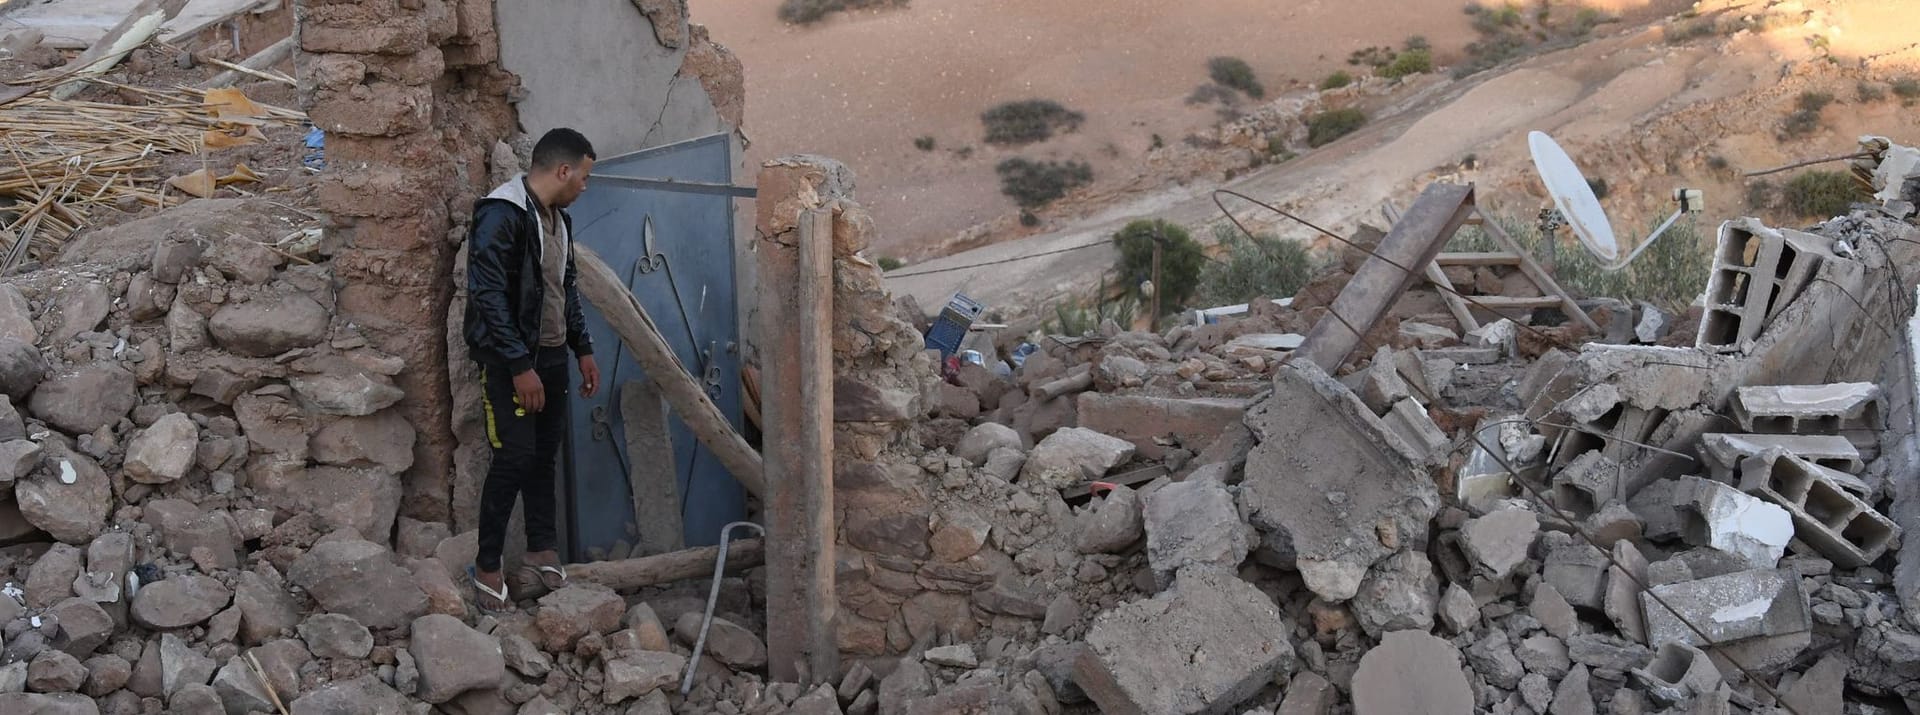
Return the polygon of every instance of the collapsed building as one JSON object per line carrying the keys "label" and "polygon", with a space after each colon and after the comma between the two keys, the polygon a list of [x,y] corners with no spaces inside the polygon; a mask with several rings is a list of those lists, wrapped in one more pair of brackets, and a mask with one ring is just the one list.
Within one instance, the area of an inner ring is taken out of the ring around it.
{"label": "collapsed building", "polygon": [[[301,5],[297,37],[306,115],[327,135],[327,165],[311,190],[321,241],[274,243],[305,220],[253,199],[204,200],[89,233],[0,283],[0,581],[0,711],[42,713],[1247,713],[1920,713],[1920,506],[1914,402],[1917,151],[1870,138],[1854,170],[1878,191],[1874,204],[1800,231],[1739,219],[1720,227],[1704,304],[1678,315],[1595,296],[1566,308],[1492,269],[1451,270],[1477,319],[1467,326],[1401,256],[1431,259],[1459,222],[1407,219],[1366,237],[1290,302],[1253,301],[1246,316],[1167,330],[1048,337],[1008,376],[971,362],[944,376],[917,313],[897,305],[862,252],[879,229],[858,204],[853,173],[830,159],[797,155],[766,164],[735,232],[742,362],[758,367],[760,453],[707,445],[753,493],[766,539],[688,538],[692,526],[643,533],[575,569],[575,586],[526,596],[516,614],[476,617],[460,580],[474,550],[473,502],[485,463],[471,366],[454,334],[464,203],[518,166],[516,128],[575,123],[624,152],[713,135],[740,143],[739,66],[671,1],[556,9],[462,2],[315,2]],[[564,78],[534,39],[558,26],[645,37],[620,60]],[[647,128],[590,117],[581,97],[636,67],[656,95]],[[1471,207],[1471,188],[1438,186],[1447,217]],[[604,344],[646,339],[612,319]]]}

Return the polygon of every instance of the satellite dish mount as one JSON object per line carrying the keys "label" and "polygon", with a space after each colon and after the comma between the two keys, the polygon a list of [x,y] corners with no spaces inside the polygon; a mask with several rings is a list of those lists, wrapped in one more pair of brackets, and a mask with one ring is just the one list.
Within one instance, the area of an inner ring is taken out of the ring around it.
{"label": "satellite dish mount", "polygon": [[1617,271],[1628,265],[1665,233],[1682,215],[1702,212],[1704,193],[1699,189],[1677,188],[1672,197],[1678,205],[1678,209],[1624,258],[1612,227],[1592,187],[1568,154],[1548,134],[1533,130],[1528,138],[1534,164],[1560,216],[1586,250],[1600,261],[1602,270]]}

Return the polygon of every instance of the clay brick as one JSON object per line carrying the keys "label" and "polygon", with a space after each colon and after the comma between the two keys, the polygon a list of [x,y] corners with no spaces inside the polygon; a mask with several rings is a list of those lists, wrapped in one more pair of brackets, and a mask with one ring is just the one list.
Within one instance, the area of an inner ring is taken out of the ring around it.
{"label": "clay brick", "polygon": [[321,177],[316,190],[320,206],[331,214],[353,217],[400,217],[417,215],[429,207],[443,206],[443,202],[435,195],[436,187],[421,179],[417,172],[390,166],[381,168],[355,169],[329,171]]}
{"label": "clay brick", "polygon": [[419,175],[433,171],[446,158],[444,144],[425,134],[414,134],[396,137],[380,136],[327,136],[326,141],[326,156],[329,166],[337,170],[379,165],[406,167],[420,180]]}
{"label": "clay brick", "polygon": [[449,229],[446,213],[440,206],[429,206],[424,208],[419,216],[362,220],[340,229],[346,236],[347,246],[358,249],[411,251],[424,249],[430,250],[443,243]]}
{"label": "clay brick", "polygon": [[434,106],[431,87],[412,87],[383,82],[357,86],[346,92],[319,93],[309,113],[314,124],[330,134],[393,136],[422,130],[430,125]]}
{"label": "clay brick", "polygon": [[428,47],[427,26],[418,18],[395,18],[391,23],[371,26],[309,24],[300,31],[301,49],[309,53],[333,53],[403,55],[418,52]]}
{"label": "clay brick", "polygon": [[448,38],[457,44],[485,44],[486,40],[492,39],[495,32],[494,3],[492,0],[457,0],[453,8],[457,29],[453,37]]}
{"label": "clay brick", "polygon": [[443,44],[458,34],[460,27],[459,17],[454,7],[460,0],[418,0],[419,13],[427,28],[429,43],[435,45]]}
{"label": "clay brick", "polygon": [[313,56],[305,65],[304,85],[311,90],[346,91],[363,82],[367,71],[366,65],[351,55],[327,54]]}
{"label": "clay brick", "polygon": [[431,254],[419,251],[373,250],[355,248],[343,251],[336,255],[333,263],[336,276],[344,284],[371,283],[401,287],[430,286],[441,284],[446,280],[443,272],[435,270],[437,263]]}
{"label": "clay brick", "polygon": [[489,36],[470,44],[451,45],[443,48],[444,64],[450,68],[461,68],[483,66],[499,61],[498,40]]}
{"label": "clay brick", "polygon": [[1813,547],[1841,568],[1854,568],[1870,564],[1898,539],[1902,529],[1871,506],[1845,490],[1820,467],[1779,450],[1771,450],[1761,456],[1747,459],[1742,463],[1741,490],[1786,508],[1792,518],[1797,538]]}
{"label": "clay brick", "polygon": [[436,47],[428,47],[417,53],[399,56],[382,56],[368,57],[366,63],[367,73],[378,80],[409,86],[428,85],[444,75],[445,67],[442,51]]}
{"label": "clay brick", "polygon": [[429,287],[403,287],[347,282],[341,287],[338,297],[338,311],[341,316],[373,331],[407,330],[434,320],[445,320],[445,307],[436,307],[436,290]]}

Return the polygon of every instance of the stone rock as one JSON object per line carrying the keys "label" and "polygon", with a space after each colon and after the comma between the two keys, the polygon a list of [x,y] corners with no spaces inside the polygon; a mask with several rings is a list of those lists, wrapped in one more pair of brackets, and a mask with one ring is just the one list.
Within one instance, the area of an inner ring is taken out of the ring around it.
{"label": "stone rock", "polygon": [[28,437],[24,420],[13,403],[12,399],[0,393],[0,441],[10,442],[24,440]]}
{"label": "stone rock", "polygon": [[601,586],[576,584],[539,598],[539,609],[535,617],[535,624],[541,634],[543,647],[550,652],[570,652],[579,639],[590,633],[601,635],[609,634],[619,628],[622,617],[626,613],[625,603],[618,594]]}
{"label": "stone rock", "polygon": [[985,464],[993,451],[1002,448],[1021,450],[1023,446],[1019,434],[1011,428],[994,422],[985,422],[970,429],[955,449],[954,455],[976,466]]}
{"label": "stone rock", "polygon": [[1431,631],[1440,594],[1438,580],[1429,561],[1421,554],[1409,551],[1402,551],[1376,564],[1361,585],[1356,596],[1349,604],[1357,622],[1369,636],[1377,637],[1382,633],[1404,630]]}
{"label": "stone rock", "polygon": [[100,711],[98,705],[91,699],[82,695],[71,693],[48,694],[15,692],[13,693],[0,693],[0,711],[12,715],[99,715]]}
{"label": "stone rock", "polygon": [[126,473],[133,481],[149,484],[162,484],[174,481],[186,475],[196,461],[199,437],[198,428],[190,416],[183,413],[172,413],[163,417],[135,436],[129,443],[123,464]]}
{"label": "stone rock", "polygon": [[294,561],[289,571],[290,581],[304,589],[327,611],[348,616],[370,628],[387,629],[396,628],[427,612],[429,606],[426,594],[415,584],[413,575],[394,560],[393,554],[377,544],[348,538],[322,542]]}
{"label": "stone rock", "polygon": [[1354,715],[1396,715],[1410,713],[1474,713],[1474,696],[1459,666],[1460,654],[1450,643],[1429,634],[1415,631],[1397,631],[1386,634],[1379,645],[1367,651],[1353,675],[1352,695]]}
{"label": "stone rock", "polygon": [[938,512],[934,515],[931,535],[928,544],[936,560],[947,563],[960,562],[976,554],[985,544],[991,532],[991,524],[970,510],[955,509]]}
{"label": "stone rock", "polygon": [[1507,634],[1500,629],[1489,629],[1487,635],[1466,649],[1465,657],[1473,670],[1495,686],[1507,690],[1516,689],[1525,674],[1525,667],[1517,658]]}
{"label": "stone rock", "polygon": [[926,662],[946,667],[964,669],[971,669],[977,667],[979,663],[971,645],[959,644],[928,649],[923,656]]}
{"label": "stone rock", "polygon": [[1140,498],[1137,492],[1125,486],[1117,486],[1103,499],[1074,517],[1074,530],[1075,550],[1083,554],[1118,553],[1139,541],[1144,533],[1144,516]]}
{"label": "stone rock", "polygon": [[385,472],[396,474],[404,473],[413,464],[416,430],[399,410],[387,410],[371,416],[343,418],[328,424],[315,433],[309,445],[311,457],[321,463],[352,467],[376,467]]}
{"label": "stone rock", "polygon": [[409,709],[407,699],[374,676],[366,675],[350,680],[333,682],[307,693],[290,704],[291,715],[365,715],[373,713],[400,713]]}
{"label": "stone rock", "polygon": [[1500,510],[1468,522],[1460,529],[1461,545],[1467,556],[1497,579],[1504,579],[1528,559],[1529,551],[1539,531],[1538,518],[1532,511],[1518,508]]}
{"label": "stone rock", "polygon": [[65,544],[54,544],[29,568],[25,586],[25,605],[32,608],[45,608],[72,596],[72,585],[82,572],[83,552],[77,547]]}
{"label": "stone rock", "polygon": [[1042,625],[1042,632],[1051,635],[1061,635],[1078,622],[1082,614],[1082,609],[1078,601],[1073,598],[1071,594],[1061,593],[1049,604]]}
{"label": "stone rock", "polygon": [[175,355],[203,350],[210,347],[211,340],[208,334],[206,318],[189,304],[184,294],[176,294],[174,301],[166,316],[165,323],[168,333],[168,346]]}
{"label": "stone rock", "polygon": [[1311,592],[1337,603],[1354,597],[1370,566],[1403,548],[1425,549],[1428,525],[1441,503],[1434,481],[1407,456],[1414,449],[1389,431],[1352,392],[1312,365],[1296,361],[1276,367],[1273,392],[1249,409],[1245,421],[1257,442],[1247,456],[1240,496],[1250,522],[1262,532],[1264,541],[1290,543],[1296,555],[1296,566]]}
{"label": "stone rock", "polygon": [[292,377],[289,382],[309,410],[323,414],[354,417],[368,416],[395,404],[404,396],[404,392],[384,376],[362,370],[353,369]]}
{"label": "stone rock", "polygon": [[1480,613],[1470,593],[1457,582],[1447,588],[1439,603],[1438,614],[1442,622],[1455,634],[1466,634],[1477,628],[1480,622]]}
{"label": "stone rock", "polygon": [[123,687],[131,676],[132,666],[124,658],[110,654],[102,654],[89,659],[84,663],[88,674],[84,686],[84,692],[91,697],[99,698],[104,697]]}
{"label": "stone rock", "polygon": [[442,614],[431,614],[416,619],[412,625],[409,652],[413,655],[420,677],[419,697],[430,703],[445,703],[468,691],[496,686],[505,674],[505,662],[499,643],[495,638],[473,630],[456,618]]}
{"label": "stone rock", "polygon": [[1563,640],[1572,637],[1577,632],[1578,620],[1575,611],[1562,595],[1549,583],[1541,583],[1536,589],[1529,607],[1529,613],[1551,634]]}
{"label": "stone rock", "polygon": [[1529,674],[1522,679],[1520,690],[1522,701],[1528,708],[1535,712],[1543,711],[1550,706],[1553,695],[1552,683],[1544,676],[1537,674]]}
{"label": "stone rock", "polygon": [[[257,661],[273,691],[283,701],[297,699],[301,692],[301,668],[313,658],[297,639],[287,639],[272,642],[252,649],[246,653]],[[214,676],[213,686],[228,713],[273,712],[275,707],[266,687],[250,667],[246,657],[235,655]]]}
{"label": "stone rock", "polygon": [[226,715],[227,709],[216,689],[206,684],[196,684],[184,687],[181,691],[172,695],[167,702],[169,715],[176,713],[180,715]]}
{"label": "stone rock", "polygon": [[1274,715],[1329,715],[1339,696],[1337,689],[1323,677],[1312,672],[1302,672],[1294,676],[1287,688],[1285,697]]}
{"label": "stone rock", "polygon": [[[709,624],[705,653],[734,670],[743,671],[758,669],[767,663],[767,648],[760,638],[745,628],[717,616]],[[674,630],[675,637],[683,644],[690,648],[697,643],[702,613],[689,612],[682,615],[676,622]]]}
{"label": "stone rock", "polygon": [[71,692],[78,691],[85,682],[88,672],[84,665],[74,657],[58,650],[45,650],[33,659],[28,669],[27,687],[30,691],[46,693]]}
{"label": "stone rock", "polygon": [[644,603],[637,603],[625,613],[623,624],[634,632],[642,649],[663,652],[671,652],[672,646],[665,629],[652,607]]}
{"label": "stone rock", "polygon": [[326,613],[313,615],[298,623],[297,632],[314,657],[359,659],[367,657],[374,645],[374,639],[368,629],[350,617],[340,614]]}
{"label": "stone rock", "polygon": [[150,630],[165,631],[187,628],[204,622],[227,607],[234,597],[231,591],[214,578],[192,574],[183,574],[140,587],[133,600],[131,614],[134,622]]}
{"label": "stone rock", "polygon": [[1548,715],[1596,715],[1595,704],[1591,693],[1589,669],[1584,665],[1576,665],[1560,683],[1555,693],[1552,703],[1547,711]]}
{"label": "stone rock", "polygon": [[0,285],[0,339],[13,339],[29,345],[38,344],[38,333],[32,322],[33,311],[31,305],[18,288],[10,284]]}
{"label": "stone rock", "polygon": [[1021,473],[1020,480],[1060,488],[1099,478],[1134,455],[1135,447],[1131,442],[1077,427],[1070,427],[1055,431],[1039,443],[1028,456]]}
{"label": "stone rock", "polygon": [[1649,583],[1648,578],[1650,565],[1638,549],[1630,542],[1623,541],[1614,544],[1613,558],[1620,566],[1610,566],[1603,610],[1625,637],[1645,643],[1647,637],[1644,615],[1640,607],[1641,583]]}
{"label": "stone rock", "polygon": [[[240,635],[247,645],[258,645],[279,637],[285,631],[301,624],[297,603],[285,587],[272,582],[266,577],[256,572],[249,571],[238,574],[234,600],[241,613]],[[340,616],[322,615],[314,618],[345,618]],[[315,651],[315,655],[322,657],[336,657]],[[308,641],[309,650],[313,650],[313,643]]]}
{"label": "stone rock", "polygon": [[1565,534],[1551,534],[1557,538],[1548,540],[1547,556],[1542,567],[1542,578],[1551,585],[1571,604],[1577,607],[1599,610],[1604,607],[1607,571],[1611,565],[1605,554],[1583,542],[1577,543]]}
{"label": "stone rock", "polygon": [[1002,482],[1011,482],[1017,478],[1025,463],[1026,457],[1025,453],[1017,449],[1005,448],[996,448],[990,452],[981,470]]}
{"label": "stone rock", "polygon": [[[534,679],[544,678],[552,670],[554,663],[552,658],[527,639],[517,635],[507,635],[500,640],[500,647],[504,661],[507,667],[524,676]],[[371,646],[371,638],[367,643]]]}
{"label": "stone rock", "polygon": [[36,390],[47,376],[49,369],[45,359],[32,344],[10,337],[0,337],[0,391],[18,404]]}
{"label": "stone rock", "polygon": [[214,660],[194,650],[182,639],[171,633],[162,634],[159,647],[159,666],[161,671],[162,689],[165,694],[173,695],[190,686],[207,686],[219,666]]}
{"label": "stone rock", "polygon": [[676,685],[686,667],[686,658],[677,654],[649,651],[639,651],[624,654],[605,662],[605,678],[601,697],[607,704],[615,704]]}
{"label": "stone rock", "polygon": [[238,235],[230,235],[212,247],[205,255],[205,263],[225,275],[228,279],[249,284],[262,284],[272,279],[275,270],[282,262],[280,255],[264,245]]}
{"label": "stone rock", "polygon": [[58,647],[63,651],[77,658],[86,657],[108,641],[116,630],[116,624],[112,615],[95,602],[77,597],[64,600],[50,610],[60,626],[61,632]]}
{"label": "stone rock", "polygon": [[1568,649],[1561,640],[1551,635],[1539,634],[1522,640],[1515,650],[1515,655],[1528,671],[1541,674],[1556,680],[1565,676],[1572,666]]}
{"label": "stone rock", "polygon": [[11,492],[13,484],[30,473],[43,462],[44,451],[39,444],[23,439],[17,439],[0,443],[0,486],[4,487],[0,492]]}
{"label": "stone rock", "polygon": [[145,514],[147,523],[159,529],[168,550],[182,559],[191,559],[196,550],[204,550],[220,568],[233,568],[237,566],[237,551],[242,546],[233,521],[226,512],[204,512],[191,502],[175,499],[157,499],[147,503]]}
{"label": "stone rock", "polygon": [[1842,652],[1834,651],[1825,656],[1782,694],[1783,703],[1800,713],[1842,712],[1845,682],[1850,666],[1848,659]]}
{"label": "stone rock", "polygon": [[256,492],[270,504],[285,512],[317,514],[332,528],[352,528],[365,540],[384,545],[389,539],[400,505],[402,490],[399,478],[389,473],[373,470],[324,466],[304,469],[288,469],[260,475],[254,485]]}
{"label": "stone rock", "polygon": [[133,374],[113,363],[92,363],[53,376],[34,390],[28,406],[36,417],[67,433],[77,435],[94,433],[124,417],[139,403],[136,380]]}
{"label": "stone rock", "polygon": [[58,318],[58,324],[44,336],[49,345],[59,347],[83,333],[95,330],[107,317],[113,306],[113,297],[111,287],[103,281],[95,279],[68,282],[60,286],[53,294],[51,301],[56,304],[49,308],[49,315]]}
{"label": "stone rock", "polygon": [[316,346],[326,337],[329,324],[329,316],[326,309],[309,297],[299,294],[279,294],[256,298],[243,303],[224,306],[207,321],[208,330],[217,345],[233,353],[248,357],[273,357],[292,349]]}
{"label": "stone rock", "polygon": [[1144,517],[1149,561],[1157,587],[1164,589],[1172,583],[1177,572],[1189,567],[1209,567],[1236,571],[1256,542],[1256,533],[1241,521],[1233,498],[1224,485],[1210,481],[1185,481],[1164,486],[1146,498]]}
{"label": "stone rock", "polygon": [[1220,712],[1250,697],[1277,675],[1292,669],[1295,657],[1289,638],[1290,629],[1271,598],[1228,571],[1200,568],[1182,572],[1171,588],[1154,597],[1109,610],[1096,618],[1086,637],[1087,647],[1074,663],[1074,679],[1104,712],[1179,715]]}

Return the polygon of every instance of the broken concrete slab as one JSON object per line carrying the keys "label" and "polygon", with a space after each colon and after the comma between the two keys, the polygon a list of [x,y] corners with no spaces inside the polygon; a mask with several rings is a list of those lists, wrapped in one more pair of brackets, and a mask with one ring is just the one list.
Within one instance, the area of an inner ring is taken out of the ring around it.
{"label": "broken concrete slab", "polygon": [[1116,486],[1105,498],[1089,506],[1074,517],[1074,547],[1081,554],[1116,553],[1127,548],[1141,539],[1144,533],[1143,507],[1137,491],[1124,486]]}
{"label": "broken concrete slab", "polygon": [[1168,438],[1196,452],[1243,418],[1249,403],[1245,400],[1221,398],[1166,398],[1141,395],[1117,395],[1099,392],[1084,392],[1076,398],[1080,427],[1131,442],[1140,456],[1151,459],[1161,459],[1169,449],[1164,442]]}
{"label": "broken concrete slab", "polygon": [[1718,690],[1724,682],[1720,673],[1705,652],[1685,643],[1668,641],[1661,644],[1652,662],[1644,668],[1631,671],[1633,678],[1657,701],[1670,706],[1686,702]]}
{"label": "broken concrete slab", "polygon": [[[1799,575],[1790,569],[1755,569],[1685,582],[1655,586],[1641,596],[1650,643],[1677,642],[1695,646],[1726,643],[1763,636],[1773,636],[1805,631],[1811,628],[1811,613],[1806,594],[1800,590]],[[1687,626],[1688,622],[1704,631],[1705,639]]]}
{"label": "broken concrete slab", "polygon": [[1574,541],[1572,537],[1560,532],[1552,532],[1546,538],[1547,556],[1542,568],[1542,578],[1549,583],[1572,605],[1588,609],[1601,610],[1605,600],[1607,569],[1611,566],[1605,554],[1588,544]]}
{"label": "broken concrete slab", "polygon": [[1782,703],[1799,713],[1835,713],[1842,712],[1845,681],[1851,664],[1845,654],[1838,650],[1826,655],[1782,694]]}
{"label": "broken concrete slab", "polygon": [[1000,448],[1019,450],[1023,449],[1019,434],[1011,428],[994,422],[985,422],[970,429],[962,439],[955,450],[954,455],[977,466],[985,463],[992,452]]}
{"label": "broken concrete slab", "polygon": [[1594,514],[1609,503],[1624,499],[1621,464],[1597,451],[1588,451],[1576,457],[1552,477],[1554,503],[1561,508],[1580,515]]}
{"label": "broken concrete slab", "polygon": [[1828,470],[1778,449],[1771,449],[1760,456],[1749,458],[1742,463],[1740,488],[1778,506],[1790,515],[1793,535],[1820,552],[1837,566],[1851,568],[1867,565],[1877,559],[1898,541],[1902,529],[1863,500],[1844,489],[1828,475]]}
{"label": "broken concrete slab", "polygon": [[1384,632],[1406,630],[1431,631],[1440,596],[1438,579],[1424,553],[1402,551],[1373,565],[1354,599],[1348,603],[1356,621],[1369,636],[1377,637]]}
{"label": "broken concrete slab", "polygon": [[1614,561],[1619,565],[1610,566],[1603,609],[1605,613],[1624,636],[1641,643],[1647,643],[1646,625],[1641,605],[1642,584],[1648,584],[1649,562],[1630,541],[1616,542],[1613,548]]}
{"label": "broken concrete slab", "polygon": [[1696,477],[1682,478],[1676,494],[1682,507],[1684,536],[1688,543],[1711,548],[1740,557],[1750,568],[1771,568],[1777,564],[1795,533],[1793,519],[1787,510],[1718,482]]}
{"label": "broken concrete slab", "polygon": [[1054,488],[1062,488],[1100,477],[1134,455],[1136,447],[1130,442],[1087,429],[1069,427],[1055,431],[1040,442],[1029,454],[1021,472],[1021,482],[1042,484]]}
{"label": "broken concrete slab", "polygon": [[1355,715],[1406,715],[1418,713],[1465,713],[1474,711],[1474,695],[1460,667],[1460,652],[1446,641],[1420,631],[1397,631],[1386,634],[1379,645],[1365,652],[1353,677],[1352,697]]}
{"label": "broken concrete slab", "polygon": [[1700,455],[1715,480],[1732,483],[1738,481],[1741,464],[1748,458],[1760,456],[1771,449],[1778,449],[1826,468],[1849,475],[1857,474],[1866,468],[1858,449],[1846,438],[1836,435],[1809,435],[1787,434],[1775,435],[1712,433],[1702,436]]}
{"label": "broken concrete slab", "polygon": [[1173,483],[1155,490],[1145,498],[1144,519],[1148,557],[1157,587],[1163,589],[1169,586],[1177,573],[1190,567],[1210,567],[1234,571],[1250,552],[1257,537],[1252,528],[1241,522],[1233,497],[1222,483],[1201,480]]}
{"label": "broken concrete slab", "polygon": [[1074,662],[1074,679],[1104,712],[1120,715],[1221,715],[1260,690],[1277,675],[1292,670],[1295,656],[1289,638],[1290,628],[1269,596],[1229,572],[1199,567],[1182,572],[1170,589],[1154,597],[1109,610],[1096,618],[1085,639],[1088,646]]}
{"label": "broken concrete slab", "polygon": [[1413,450],[1383,426],[1354,394],[1312,365],[1297,361],[1277,367],[1273,394],[1249,410],[1246,422],[1257,440],[1247,457],[1241,496],[1252,524],[1291,543],[1308,588],[1334,603],[1352,598],[1370,566],[1402,548],[1422,548],[1426,542],[1428,525],[1440,502],[1433,481],[1407,456]]}
{"label": "broken concrete slab", "polygon": [[1854,430],[1875,430],[1883,428],[1885,399],[1878,385],[1871,383],[1838,383],[1823,385],[1745,386],[1737,388],[1729,405],[1733,416],[1744,431],[1757,434],[1805,435],[1811,434],[1835,435]]}
{"label": "broken concrete slab", "polygon": [[1411,455],[1418,461],[1429,461],[1446,452],[1450,445],[1447,435],[1441,430],[1418,400],[1406,398],[1397,402],[1381,417],[1383,425],[1417,451]]}
{"label": "broken concrete slab", "polygon": [[1461,545],[1467,556],[1494,579],[1504,579],[1528,559],[1529,552],[1539,531],[1538,516],[1525,508],[1506,508],[1469,521],[1460,529]]}

